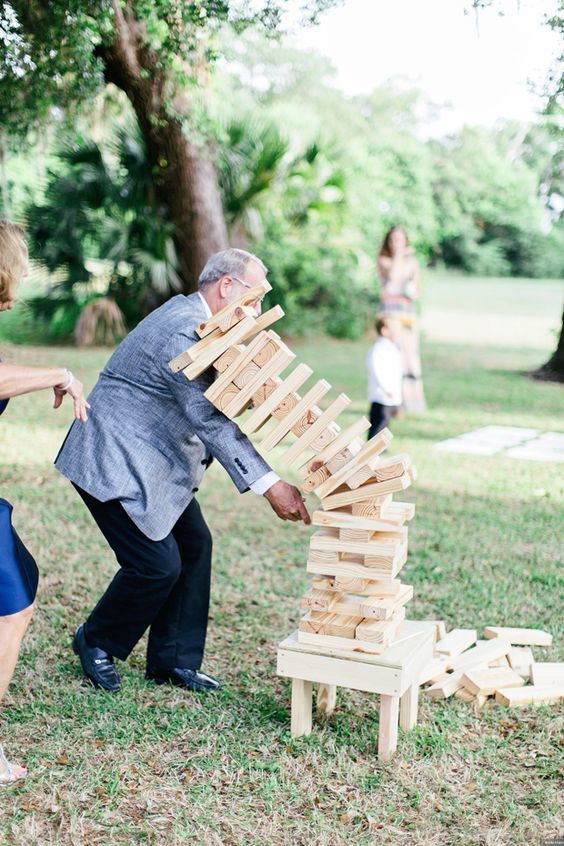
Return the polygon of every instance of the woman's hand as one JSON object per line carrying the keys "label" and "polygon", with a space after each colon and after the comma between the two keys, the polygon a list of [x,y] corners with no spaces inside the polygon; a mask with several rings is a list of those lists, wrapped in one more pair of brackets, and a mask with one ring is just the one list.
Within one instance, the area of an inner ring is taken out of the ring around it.
{"label": "woman's hand", "polygon": [[85,422],[88,420],[86,411],[90,406],[85,399],[83,386],[81,382],[74,377],[72,373],[69,373],[69,378],[67,382],[53,388],[55,396],[54,403],[54,409],[59,408],[63,401],[64,396],[67,394],[72,398],[74,407],[74,413],[75,419]]}

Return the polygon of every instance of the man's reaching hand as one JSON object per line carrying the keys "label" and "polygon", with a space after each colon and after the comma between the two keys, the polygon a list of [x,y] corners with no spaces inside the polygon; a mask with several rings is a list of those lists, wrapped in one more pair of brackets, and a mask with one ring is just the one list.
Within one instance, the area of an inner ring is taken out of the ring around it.
{"label": "man's reaching hand", "polygon": [[264,495],[279,518],[283,520],[298,521],[303,520],[304,523],[309,525],[312,522],[304,503],[304,499],[301,494],[298,488],[283,481],[279,480],[266,491]]}

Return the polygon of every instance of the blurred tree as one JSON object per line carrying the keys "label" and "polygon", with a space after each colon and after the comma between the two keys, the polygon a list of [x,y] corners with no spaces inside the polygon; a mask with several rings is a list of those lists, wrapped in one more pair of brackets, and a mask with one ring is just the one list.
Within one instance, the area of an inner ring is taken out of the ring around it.
{"label": "blurred tree", "polygon": [[[254,5],[236,0],[8,0],[0,3],[0,126],[17,133],[53,109],[87,101],[105,80],[122,89],[132,103],[143,136],[158,198],[172,220],[184,291],[193,290],[200,270],[209,254],[227,246],[227,234],[215,164],[215,148],[209,128],[206,104],[200,92],[205,88],[210,67],[216,57],[213,35],[227,23],[238,32],[255,24],[274,32],[281,24],[286,0],[262,0]],[[301,0],[300,5],[304,19],[314,21],[318,13],[334,4],[337,0]]]}

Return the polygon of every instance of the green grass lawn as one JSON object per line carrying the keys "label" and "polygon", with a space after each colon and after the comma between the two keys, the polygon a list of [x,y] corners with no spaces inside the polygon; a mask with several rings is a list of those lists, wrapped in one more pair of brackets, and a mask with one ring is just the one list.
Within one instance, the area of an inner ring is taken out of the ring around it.
{"label": "green grass lawn", "polygon": [[[213,598],[205,669],[225,680],[225,691],[206,699],[144,682],[144,644],[120,668],[125,683],[118,697],[95,692],[84,683],[69,645],[72,634],[115,571],[112,557],[71,485],[54,471],[51,463],[68,425],[69,411],[52,412],[47,392],[14,401],[0,422],[0,491],[16,505],[16,524],[39,561],[42,575],[37,612],[2,714],[1,736],[14,758],[25,757],[31,774],[22,786],[1,791],[0,844],[116,845],[201,843],[222,846],[396,844],[487,846],[533,844],[562,834],[562,803],[558,780],[561,713],[557,706],[509,711],[489,702],[481,711],[454,698],[442,703],[422,698],[419,727],[400,738],[397,756],[386,766],[376,759],[378,712],[375,696],[341,690],[335,715],[316,724],[310,737],[292,741],[289,731],[289,684],[275,676],[276,644],[298,624],[300,596],[306,587],[305,563],[310,529],[277,521],[265,500],[238,495],[220,467],[211,467],[199,497],[215,539]],[[419,470],[418,482],[404,497],[418,502],[410,534],[410,555],[401,577],[416,590],[407,614],[412,618],[441,618],[449,626],[515,625],[544,627],[554,634],[554,647],[535,650],[541,660],[562,660],[561,572],[563,465],[439,453],[433,448],[436,441],[491,423],[563,431],[564,394],[561,386],[533,382],[523,374],[545,360],[553,342],[549,332],[532,343],[521,322],[529,315],[557,325],[562,287],[550,282],[491,282],[490,291],[474,280],[454,280],[461,298],[440,295],[452,283],[431,279],[426,295],[424,373],[429,412],[395,424],[394,451],[410,452]],[[364,359],[371,339],[353,343],[319,340],[291,344],[300,358],[354,400],[349,420],[365,412]],[[68,365],[91,387],[109,351],[1,346],[7,360]],[[475,321],[495,319],[496,314],[515,328],[495,346],[477,342]],[[458,317],[466,312],[466,334],[455,343],[443,339],[444,312]],[[272,464],[282,471],[280,450]],[[517,304],[502,292],[516,291]]]}

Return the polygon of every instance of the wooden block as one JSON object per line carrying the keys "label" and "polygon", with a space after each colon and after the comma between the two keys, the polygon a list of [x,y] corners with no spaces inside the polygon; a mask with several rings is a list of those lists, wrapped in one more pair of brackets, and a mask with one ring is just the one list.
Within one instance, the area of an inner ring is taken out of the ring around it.
{"label": "wooden block", "polygon": [[507,656],[510,667],[517,672],[526,680],[530,679],[532,665],[534,662],[534,657],[530,647],[513,647]]}
{"label": "wooden block", "polygon": [[500,637],[508,641],[513,645],[534,646],[550,646],[552,643],[552,635],[546,631],[534,629],[506,627],[486,627],[484,633],[484,637],[488,639]]}
{"label": "wooden block", "polygon": [[365,485],[355,490],[349,490],[345,487],[336,489],[331,495],[325,496],[321,493],[323,485],[316,489],[315,494],[321,498],[324,510],[330,510],[351,504],[361,502],[367,499],[382,498],[388,494],[400,491],[405,489],[411,485],[411,479],[409,474],[405,473],[400,477],[383,482]]}
{"label": "wooden block", "polygon": [[432,658],[421,670],[418,679],[419,685],[423,685],[435,681],[442,676],[445,675],[448,667],[447,661],[443,658]]}
{"label": "wooden block", "polygon": [[487,669],[488,662],[501,655],[508,654],[511,648],[510,643],[498,638],[490,643],[477,645],[466,652],[449,660],[449,665],[453,668],[453,672],[448,674],[445,678],[438,680],[430,687],[425,689],[426,693],[435,698],[447,698],[456,692],[463,684],[462,680],[464,673],[471,669],[480,668]]}
{"label": "wooden block", "polygon": [[[242,344],[236,344],[227,350],[213,363],[213,367],[220,373],[223,373],[238,357],[247,348]],[[199,343],[205,343],[203,341]]]}
{"label": "wooden block", "polygon": [[[256,378],[257,374],[261,372],[261,368],[253,360],[243,368],[238,375],[233,378],[233,384],[240,388],[246,387],[252,380]],[[252,396],[248,401],[252,403]]]}
{"label": "wooden block", "polygon": [[254,378],[243,387],[240,393],[224,411],[227,417],[232,417],[239,413],[244,406],[251,402],[253,396],[256,392],[262,382],[266,379],[279,375],[293,360],[295,356],[287,347],[283,346],[265,366],[261,368]]}
{"label": "wooden block", "polygon": [[438,620],[428,620],[424,621],[418,621],[426,624],[430,624],[432,623],[435,627],[435,641],[437,642],[446,636],[446,627],[444,621]]}
{"label": "wooden block", "polygon": [[311,492],[331,475],[327,465],[322,465],[319,469],[309,475],[301,482],[300,486],[303,491],[307,493]]}
{"label": "wooden block", "polygon": [[396,596],[405,587],[399,580],[379,581],[370,581],[365,579],[357,578],[333,576],[315,576],[312,583],[314,588],[354,594],[366,596]]}
{"label": "wooden block", "polygon": [[220,396],[222,392],[234,379],[252,360],[254,353],[270,341],[269,336],[267,332],[261,332],[252,340],[248,346],[244,346],[240,352],[223,371],[209,387],[205,392],[204,395],[210,402],[215,403],[216,398]]}
{"label": "wooden block", "polygon": [[331,612],[316,612],[310,611],[300,620],[299,627],[299,631],[305,632],[309,632],[343,638],[354,638],[357,626],[362,622],[362,617],[351,615],[343,615]]}
{"label": "wooden block", "polygon": [[462,700],[466,702],[471,702],[476,699],[476,695],[467,690],[467,689],[463,687],[456,691],[454,695]]}
{"label": "wooden block", "polygon": [[385,533],[375,533],[372,539],[367,542],[355,541],[349,541],[339,538],[338,529],[330,528],[325,528],[317,531],[310,537],[310,549],[329,550],[363,556],[369,556],[379,562],[380,560],[392,562],[398,550],[403,544],[403,539],[396,537],[385,537]]}
{"label": "wooden block", "polygon": [[372,458],[378,455],[386,449],[390,444],[392,439],[392,435],[388,429],[384,429],[367,442],[354,458],[353,460],[339,470],[329,479],[318,488],[317,495],[321,498],[328,496],[329,494],[347,481],[347,479],[363,467]]}
{"label": "wooden block", "polygon": [[501,668],[506,669],[511,667],[508,660],[508,656],[502,656],[495,659],[488,664],[489,668]]}
{"label": "wooden block", "polygon": [[564,663],[547,662],[541,663],[533,662],[531,666],[531,681],[535,686],[554,685],[564,686]]}
{"label": "wooden block", "polygon": [[[403,639],[408,640],[421,634],[407,635],[405,638],[397,637],[397,628],[389,627],[388,633],[389,639],[381,643],[362,640],[358,638],[348,638],[319,634],[298,630],[298,642],[313,645],[320,647],[326,647],[347,652],[356,652],[372,654],[382,654],[390,645],[394,646],[401,643]],[[400,620],[397,627],[401,626]]]}
{"label": "wooden block", "polygon": [[383,520],[390,521],[390,510],[392,506],[392,494],[386,496],[374,498],[369,498],[359,502],[350,504],[338,509],[339,513],[344,509],[350,509],[353,517],[364,517]]}
{"label": "wooden block", "polygon": [[[339,561],[339,555],[336,551],[318,550],[310,548],[308,555],[310,562],[317,564],[337,564]],[[315,572],[323,573],[323,570],[319,570]]]}
{"label": "wooden block", "polygon": [[240,388],[232,384],[226,387],[223,391],[220,396],[216,398],[214,405],[222,412],[240,392]]}
{"label": "wooden block", "polygon": [[263,451],[267,451],[273,448],[287,435],[294,424],[303,416],[310,406],[316,402],[332,388],[326,380],[319,380],[306,394],[296,407],[283,418],[274,429],[263,441],[260,446]]}
{"label": "wooden block", "polygon": [[343,593],[312,587],[312,589],[301,598],[301,606],[302,610],[307,611],[326,612],[330,611],[333,605],[338,604],[343,597]]}
{"label": "wooden block", "polygon": [[284,316],[284,311],[281,306],[277,305],[255,318],[256,327],[241,338],[242,342],[245,342],[253,337],[257,332],[265,330],[275,322]]}
{"label": "wooden block", "polygon": [[355,473],[347,479],[346,484],[347,487],[352,490],[357,488],[369,481],[374,479],[374,473],[372,467],[366,465],[361,468]]}
{"label": "wooden block", "polygon": [[509,668],[505,669],[501,668],[489,668],[484,670],[471,669],[466,671],[463,675],[462,682],[465,688],[475,695],[483,695],[487,696],[492,695],[500,688],[519,687],[524,685],[524,681],[521,676]]}
{"label": "wooden block", "polygon": [[346,541],[353,541],[368,542],[372,538],[375,533],[374,531],[349,529],[339,529],[338,532],[339,539]]}
{"label": "wooden block", "polygon": [[399,454],[397,455],[384,458],[380,457],[374,471],[374,476],[377,481],[383,481],[400,476],[411,467],[411,460],[407,454]]}
{"label": "wooden block", "polygon": [[355,637],[359,640],[369,642],[380,643],[391,642],[394,634],[399,626],[405,618],[405,609],[400,607],[390,620],[364,620],[357,624]]}
{"label": "wooden block", "polygon": [[435,647],[435,652],[452,657],[459,655],[476,642],[477,636],[476,630],[460,629],[454,629],[447,634],[445,638],[440,640]]}
{"label": "wooden block", "polygon": [[257,391],[253,396],[253,405],[257,407],[267,400],[276,388],[280,385],[282,380],[278,378],[273,379],[267,379],[265,382]]}
{"label": "wooden block", "polygon": [[222,337],[221,331],[216,329],[204,339],[194,344],[184,352],[169,362],[169,366],[172,371],[176,373],[184,369],[188,366],[217,339]]}
{"label": "wooden block", "polygon": [[344,394],[340,394],[309,428],[284,454],[284,462],[289,465],[293,464],[304,451],[309,448],[318,436],[351,402],[349,398]]}
{"label": "wooden block", "polygon": [[[196,328],[196,332],[202,339],[215,329],[220,327],[240,307],[251,306],[271,290],[271,286],[266,279],[252,288],[247,289],[230,303]],[[238,326],[249,318],[245,317],[236,325]]]}
{"label": "wooden block", "polygon": [[309,611],[299,622],[299,631],[305,632],[324,633],[324,628],[326,624],[333,616],[330,612],[317,612]]}
{"label": "wooden block", "polygon": [[354,458],[357,453],[356,453],[348,447],[335,455],[332,459],[327,462],[327,468],[331,475],[338,473],[341,469],[350,463]]}
{"label": "wooden block", "polygon": [[201,353],[194,362],[183,370],[184,375],[190,380],[195,378],[206,370],[228,349],[235,344],[239,343],[244,334],[255,326],[254,318],[246,317],[225,334],[219,337],[209,345],[206,350]]}
{"label": "wooden block", "polygon": [[535,685],[518,688],[503,688],[496,691],[495,697],[497,702],[507,707],[514,707],[528,705],[532,705],[551,704],[560,701],[564,696],[564,685]]}
{"label": "wooden block", "polygon": [[359,436],[366,432],[370,427],[370,422],[364,417],[356,421],[349,427],[338,434],[336,438],[321,451],[315,459],[321,464],[326,464],[340,452],[347,447]]}
{"label": "wooden block", "polygon": [[239,322],[245,317],[249,317],[256,318],[256,313],[254,308],[247,306],[238,306],[235,310],[226,315],[219,323],[217,328],[223,333],[227,332],[231,328]]}
{"label": "wooden block", "polygon": [[397,594],[393,596],[374,596],[366,598],[361,602],[359,613],[368,619],[386,620],[393,616],[399,608],[403,606],[413,598],[413,587],[408,585],[403,585],[401,591]]}
{"label": "wooden block", "polygon": [[[307,572],[311,574],[334,576],[345,578],[359,578],[363,580],[383,581],[387,579],[393,580],[406,561],[397,557],[391,566],[381,567],[367,567],[362,559],[347,560],[339,559],[337,553],[321,553],[315,550],[310,550],[307,566]],[[336,556],[337,560],[333,562],[324,561],[319,563],[313,556],[332,554]]]}
{"label": "wooden block", "polygon": [[299,364],[289,376],[276,387],[241,427],[242,431],[246,434],[249,435],[256,431],[271,415],[274,410],[288,395],[297,389],[306,382],[313,372],[311,368],[304,364]]}

